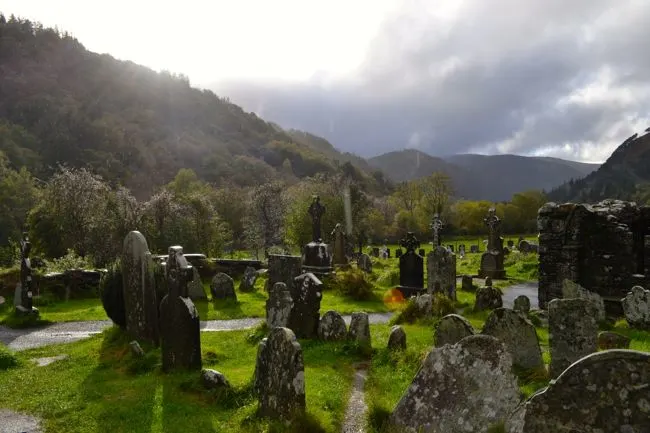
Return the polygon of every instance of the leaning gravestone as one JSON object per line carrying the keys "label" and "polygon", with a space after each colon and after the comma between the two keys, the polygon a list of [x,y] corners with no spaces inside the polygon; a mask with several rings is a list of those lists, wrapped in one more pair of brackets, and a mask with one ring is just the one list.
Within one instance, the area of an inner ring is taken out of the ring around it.
{"label": "leaning gravestone", "polygon": [[320,305],[322,298],[323,283],[312,273],[305,273],[295,278],[294,283],[290,291],[293,305],[289,319],[289,327],[295,334],[299,338],[316,338],[318,331],[318,325],[320,317]]}
{"label": "leaning gravestone", "polygon": [[535,394],[517,408],[506,424],[506,432],[511,433],[540,433],[563,432],[598,433],[635,433],[650,432],[650,392],[648,388],[650,381],[650,354],[636,351],[618,350],[610,350],[589,355],[574,363],[544,390]]}
{"label": "leaning gravestone", "polygon": [[372,273],[372,262],[370,256],[364,253],[365,254],[361,254],[358,258],[357,263],[358,268],[367,273]]}
{"label": "leaning gravestone", "polygon": [[513,359],[513,365],[527,370],[544,368],[544,364],[541,350],[534,325],[522,315],[512,310],[504,308],[498,308],[489,315],[483,327],[482,334],[490,335],[498,339],[504,343],[510,352]]}
{"label": "leaning gravestone", "polygon": [[570,365],[581,358],[597,351],[597,336],[598,330],[597,319],[597,309],[591,302],[585,299],[554,299],[548,304],[549,320],[549,343],[551,359],[550,368],[551,377],[556,377]]}
{"label": "leaning gravestone", "polygon": [[266,289],[267,291],[272,288],[275,283],[280,282],[284,283],[288,287],[292,286],[296,277],[302,274],[302,256],[278,255],[269,255],[268,262],[268,279],[266,285]]}
{"label": "leaning gravestone", "polygon": [[447,345],[431,350],[411,384],[397,404],[390,418],[390,423],[401,432],[485,432],[493,425],[505,419],[519,403],[519,390],[515,376],[511,372],[512,360],[505,346],[496,338],[484,335],[476,335],[465,338],[455,345]]}
{"label": "leaning gravestone", "polygon": [[570,280],[567,279],[563,280],[562,293],[563,299],[571,299],[575,298],[588,300],[589,302],[593,304],[597,311],[597,321],[604,321],[606,318],[605,307],[603,298],[598,294],[587,290],[578,284]]}
{"label": "leaning gravestone", "polygon": [[200,370],[202,365],[201,356],[200,331],[200,321],[198,312],[188,294],[188,284],[193,275],[192,268],[183,255],[182,247],[178,246],[169,247],[169,255],[166,268],[168,293],[160,303],[162,364],[163,371],[182,370]]}
{"label": "leaning gravestone", "polygon": [[625,317],[630,327],[645,330],[650,330],[650,290],[646,290],[639,286],[634,286],[626,297],[621,300]]}
{"label": "leaning gravestone", "polygon": [[347,330],[347,326],[342,316],[338,312],[330,310],[326,312],[320,320],[318,327],[318,338],[324,341],[337,341],[346,339]]}
{"label": "leaning gravestone", "polygon": [[406,334],[402,327],[398,325],[391,326],[391,329],[387,345],[387,348],[392,351],[399,350],[406,350]]}
{"label": "leaning gravestone", "polygon": [[145,238],[139,231],[132,231],[124,238],[121,263],[123,282],[123,291],[126,320],[126,331],[135,338],[141,340],[145,340],[157,345],[160,337],[159,330],[159,318],[158,301],[155,288],[154,263]]}
{"label": "leaning gravestone", "polygon": [[188,285],[188,292],[189,296],[193,301],[200,300],[206,300],[207,298],[203,285],[201,277],[197,268],[193,266],[192,269],[192,279]]}
{"label": "leaning gravestone", "polygon": [[254,291],[254,287],[257,280],[258,274],[254,267],[247,266],[245,270],[238,289],[242,292],[250,292]]}
{"label": "leaning gravestone", "polygon": [[302,349],[296,338],[295,334],[288,328],[278,327],[271,330],[269,336],[260,342],[257,357],[254,387],[259,399],[259,411],[262,416],[276,419],[289,420],[304,413],[306,404],[305,395],[305,388],[304,367]]}
{"label": "leaning gravestone", "polygon": [[269,292],[269,298],[266,302],[266,320],[267,326],[270,330],[276,327],[287,327],[289,323],[293,302],[290,291],[284,283],[279,282],[274,284],[274,285]]}
{"label": "leaning gravestone", "polygon": [[367,313],[363,312],[354,312],[352,314],[351,321],[348,332],[347,338],[356,342],[362,346],[371,346],[371,341],[369,323],[369,318]]}
{"label": "leaning gravestone", "polygon": [[236,301],[237,297],[235,292],[233,279],[228,275],[224,273],[220,272],[215,275],[212,280],[210,286],[211,293],[213,301],[219,299],[231,299]]}
{"label": "leaning gravestone", "polygon": [[519,312],[526,314],[528,314],[530,310],[531,304],[530,300],[527,296],[523,295],[521,295],[516,298],[515,299],[513,305],[513,310]]}
{"label": "leaning gravestone", "polygon": [[435,347],[440,347],[446,345],[452,345],[457,343],[466,337],[474,335],[474,329],[467,319],[459,315],[454,314],[450,314],[443,317],[436,326],[435,331]]}

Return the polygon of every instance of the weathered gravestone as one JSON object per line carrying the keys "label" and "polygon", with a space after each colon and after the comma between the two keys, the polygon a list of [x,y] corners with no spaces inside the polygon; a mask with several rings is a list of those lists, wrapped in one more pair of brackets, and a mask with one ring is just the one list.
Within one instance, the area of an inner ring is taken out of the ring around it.
{"label": "weathered gravestone", "polygon": [[476,289],[473,283],[473,279],[471,276],[467,275],[463,275],[461,281],[461,289],[464,291],[468,291],[472,292]]}
{"label": "weathered gravestone", "polygon": [[188,284],[193,276],[192,268],[183,255],[182,246],[171,246],[169,250],[169,256],[166,267],[168,293],[162,300],[160,305],[162,367],[165,372],[176,370],[200,370],[202,366],[200,336],[200,321],[198,312],[188,294]]}
{"label": "weathered gravestone", "polygon": [[389,259],[391,258],[391,249],[389,248],[387,248],[385,249],[386,253],[386,258]]}
{"label": "weathered gravestone", "polygon": [[490,277],[494,279],[506,279],[506,274],[504,268],[504,262],[503,239],[501,236],[501,221],[497,215],[495,209],[491,208],[484,220],[485,224],[488,228],[489,233],[486,251],[481,257],[481,262],[479,272],[479,277]]}
{"label": "weathered gravestone", "polygon": [[289,324],[289,320],[293,306],[293,301],[291,295],[291,293],[285,283],[279,282],[274,284],[269,293],[269,297],[266,303],[266,319],[267,327],[271,329],[277,327],[287,327]]}
{"label": "weathered gravestone", "polygon": [[403,250],[401,248],[397,248],[396,250],[395,257],[399,259],[403,254]]}
{"label": "weathered gravestone", "polygon": [[581,358],[597,351],[597,335],[598,331],[597,318],[597,310],[592,303],[585,299],[554,299],[548,304],[549,322],[549,345],[551,358],[550,373],[552,377],[556,377],[570,365]]}
{"label": "weathered gravestone", "polygon": [[490,277],[486,277],[484,287],[480,287],[476,292],[476,298],[474,308],[475,311],[500,308],[503,307],[502,293],[499,289],[492,286],[492,282]]}
{"label": "weathered gravestone", "polygon": [[464,338],[476,334],[472,326],[467,319],[459,315],[454,314],[450,314],[443,317],[437,324],[435,328],[435,347],[440,347],[444,345],[452,345],[457,343]]}
{"label": "weathered gravestone", "polygon": [[477,245],[471,245],[470,248],[470,253],[479,253],[479,246]]}
{"label": "weathered gravestone", "polygon": [[254,287],[257,280],[258,274],[254,267],[247,266],[240,282],[239,289],[242,292],[250,292],[254,291]]}
{"label": "weathered gravestone", "polygon": [[628,337],[618,333],[609,331],[603,331],[598,334],[597,340],[598,348],[602,350],[619,349],[629,349],[631,339]]}
{"label": "weathered gravestone", "polygon": [[636,351],[620,350],[612,350],[592,354],[581,359],[566,370],[544,390],[535,394],[517,408],[506,424],[506,432],[511,433],[544,433],[567,432],[594,433],[635,433],[650,432],[650,392],[648,388],[650,381],[650,354]]}
{"label": "weathered gravestone", "polygon": [[254,387],[259,399],[259,411],[262,416],[277,419],[290,420],[304,413],[306,408],[304,368],[302,349],[296,338],[295,334],[289,329],[281,327],[273,328],[268,337],[263,339],[259,345],[255,373]]}
{"label": "weathered gravestone", "polygon": [[438,246],[427,255],[427,292],[433,294],[439,291],[451,299],[456,300],[456,255],[452,252],[444,247]]}
{"label": "weathered gravestone", "polygon": [[192,279],[188,285],[188,292],[189,298],[194,301],[199,300],[206,300],[207,296],[204,289],[202,280],[199,272],[196,267],[192,266],[191,270],[192,274]]}
{"label": "weathered gravestone", "polygon": [[512,310],[504,308],[497,308],[487,318],[481,334],[490,335],[497,338],[505,344],[509,351],[513,359],[513,365],[527,370],[544,368],[544,364],[541,350],[534,325],[527,319],[520,314]]}
{"label": "weathered gravestone", "polygon": [[406,334],[402,327],[398,325],[391,326],[391,329],[387,345],[388,350],[406,350]]}
{"label": "weathered gravestone", "polygon": [[460,244],[458,247],[458,252],[460,256],[464,256],[466,253],[466,248],[464,244]]}
{"label": "weathered gravestone", "polygon": [[347,238],[345,233],[340,223],[337,223],[334,229],[331,234],[333,241],[333,254],[332,261],[333,265],[338,265],[340,266],[348,264],[348,259],[346,255],[346,248]]}
{"label": "weathered gravestone", "polygon": [[449,244],[447,248],[449,251],[454,252],[454,246],[453,244]]}
{"label": "weathered gravestone", "polygon": [[29,255],[31,251],[31,243],[28,238],[27,233],[23,233],[23,236],[21,240],[21,257],[20,282],[16,287],[14,295],[14,304],[16,313],[21,314],[28,314],[38,316],[39,312],[37,308],[33,307],[33,297],[32,286],[33,282],[32,277],[32,270],[31,261]]}
{"label": "weathered gravestone", "polygon": [[433,299],[432,295],[428,294],[422,294],[416,296],[414,300],[418,316],[423,317],[431,316],[433,313]]}
{"label": "weathered gravestone", "polygon": [[397,404],[390,418],[390,423],[401,432],[431,432],[442,433],[471,432],[480,433],[487,432],[488,428],[504,420],[519,403],[519,390],[516,379],[512,372],[512,360],[505,346],[495,338],[484,335],[476,335],[468,337],[453,345],[445,345],[431,350],[411,384]]}
{"label": "weathered gravestone", "polygon": [[380,256],[380,251],[379,247],[372,247],[371,253],[372,251],[372,257],[379,258]]}
{"label": "weathered gravestone", "polygon": [[540,247],[536,244],[525,240],[523,240],[519,242],[518,249],[521,252],[525,254],[530,253],[538,253]]}
{"label": "weathered gravestone", "polygon": [[507,243],[507,247],[512,250],[514,247],[514,241],[512,240],[508,240]]}
{"label": "weathered gravestone", "polygon": [[597,311],[597,321],[604,321],[606,318],[605,306],[603,298],[599,294],[589,291],[571,280],[565,279],[563,282],[562,293],[564,299],[571,299],[576,298],[581,299],[585,299],[594,305]]}
{"label": "weathered gravestone", "polygon": [[358,344],[362,346],[370,346],[371,342],[368,313],[362,312],[354,312],[352,314],[351,321],[348,332],[347,338],[354,341]]}
{"label": "weathered gravestone", "polygon": [[238,300],[235,292],[234,283],[233,279],[228,275],[224,273],[220,272],[215,275],[212,280],[210,286],[211,293],[213,301],[218,299],[220,300],[227,299]]}
{"label": "weathered gravestone", "polygon": [[301,256],[280,255],[269,255],[268,262],[268,279],[266,285],[267,292],[275,283],[282,282],[288,287],[292,286],[295,278],[302,273],[302,260]]}
{"label": "weathered gravestone", "polygon": [[342,316],[338,312],[330,310],[326,312],[320,320],[318,327],[318,338],[324,341],[337,341],[346,339],[347,330],[347,326]]}
{"label": "weathered gravestone", "polygon": [[145,340],[157,345],[160,337],[159,330],[159,305],[155,288],[154,263],[145,238],[139,231],[132,231],[124,238],[121,263],[123,282],[123,291],[126,320],[126,331],[135,338],[141,340]]}
{"label": "weathered gravestone", "polygon": [[626,297],[621,300],[624,313],[626,320],[631,327],[639,329],[650,330],[650,290],[646,290],[639,286],[634,286]]}
{"label": "weathered gravestone", "polygon": [[400,241],[400,245],[406,249],[406,253],[399,258],[400,284],[398,288],[406,298],[420,293],[424,291],[424,283],[423,260],[422,255],[416,254],[415,250],[420,244],[413,232],[408,232],[405,238]]}
{"label": "weathered gravestone", "polygon": [[293,305],[289,319],[289,323],[288,327],[293,331],[298,338],[316,338],[318,331],[318,325],[320,317],[320,305],[322,298],[323,283],[312,273],[305,273],[295,278],[294,283],[290,289]]}
{"label": "weathered gravestone", "polygon": [[370,256],[366,254],[362,254],[358,257],[357,264],[358,268],[367,273],[372,273],[372,262]]}
{"label": "weathered gravestone", "polygon": [[530,310],[531,307],[531,303],[529,298],[525,295],[520,295],[514,300],[513,305],[513,310],[519,312],[526,314],[528,314]]}

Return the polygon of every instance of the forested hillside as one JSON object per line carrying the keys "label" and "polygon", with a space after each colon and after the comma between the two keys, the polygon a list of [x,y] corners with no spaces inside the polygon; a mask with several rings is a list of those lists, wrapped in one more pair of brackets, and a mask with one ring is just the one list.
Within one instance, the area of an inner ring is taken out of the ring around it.
{"label": "forested hillside", "polygon": [[81,43],[67,34],[24,20],[0,15],[0,147],[13,167],[25,166],[38,177],[48,178],[61,162],[74,167],[87,167],[107,180],[124,184],[138,196],[147,197],[155,188],[172,180],[180,168],[192,168],[202,180],[219,185],[226,180],[240,186],[255,186],[270,180],[304,177],[337,172],[346,161],[350,161],[345,170],[364,180],[370,190],[376,187],[373,176],[352,165],[366,162],[352,155],[343,155],[323,139],[295,131],[286,132],[207,90],[193,89],[185,76],[155,72],[145,67],[87,51]]}

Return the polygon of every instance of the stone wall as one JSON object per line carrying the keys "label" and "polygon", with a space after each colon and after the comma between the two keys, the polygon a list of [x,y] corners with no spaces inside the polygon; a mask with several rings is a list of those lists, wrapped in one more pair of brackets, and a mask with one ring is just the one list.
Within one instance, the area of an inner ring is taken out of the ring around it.
{"label": "stone wall", "polygon": [[569,203],[565,204],[547,203],[538,212],[539,248],[539,306],[545,308],[549,301],[562,296],[562,283],[565,278],[571,280],[611,301],[622,298],[635,285],[649,286],[650,278],[650,207],[640,207],[633,203],[614,200],[607,200],[594,205]]}

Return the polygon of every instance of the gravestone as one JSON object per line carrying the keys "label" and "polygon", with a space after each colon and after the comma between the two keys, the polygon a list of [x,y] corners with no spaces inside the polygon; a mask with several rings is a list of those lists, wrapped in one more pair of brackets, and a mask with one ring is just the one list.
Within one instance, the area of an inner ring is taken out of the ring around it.
{"label": "gravestone", "polygon": [[347,326],[342,316],[338,312],[330,310],[326,312],[320,320],[318,327],[318,338],[324,341],[337,341],[346,339],[347,330]]}
{"label": "gravestone", "polygon": [[481,263],[479,273],[479,277],[490,277],[494,279],[506,279],[506,274],[504,268],[504,262],[503,239],[501,236],[501,221],[497,215],[495,209],[491,207],[484,221],[489,233],[486,251],[481,258]]}
{"label": "gravestone", "polygon": [[396,251],[395,256],[396,258],[400,258],[403,254],[403,250],[401,248],[397,248]]}
{"label": "gravestone", "polygon": [[521,240],[518,245],[518,250],[523,253],[525,254],[530,253],[538,253],[540,247],[536,244],[525,240]]}
{"label": "gravestone", "polygon": [[160,329],[162,360],[163,371],[168,372],[174,370],[202,370],[200,334],[200,321],[198,311],[189,296],[188,285],[193,275],[193,268],[187,261],[180,246],[171,246],[169,250],[169,256],[167,260],[166,271],[168,294],[164,296],[160,304]]}
{"label": "gravestone", "polygon": [[631,290],[621,301],[625,317],[630,327],[645,330],[650,330],[650,290],[646,290],[639,286],[634,286]]}
{"label": "gravestone", "polygon": [[424,317],[431,316],[433,312],[433,300],[432,295],[428,294],[422,294],[416,296],[414,301],[416,306],[418,317]]}
{"label": "gravestone", "polygon": [[603,298],[599,295],[584,288],[571,280],[565,279],[563,282],[562,293],[564,299],[570,299],[574,298],[585,299],[594,305],[597,311],[597,321],[604,321],[606,318],[605,306]]}
{"label": "gravestone", "polygon": [[389,259],[391,258],[391,250],[390,248],[386,248],[386,258]]}
{"label": "gravestone", "polygon": [[369,320],[368,314],[364,312],[352,312],[351,322],[348,331],[347,338],[354,341],[358,344],[362,346],[371,346]]}
{"label": "gravestone", "polygon": [[466,248],[464,244],[460,244],[458,247],[458,249],[459,255],[463,256],[466,255]]}
{"label": "gravestone", "polygon": [[380,256],[380,251],[379,247],[372,247],[371,254],[372,252],[372,257],[379,258]]}
{"label": "gravestone", "polygon": [[585,299],[555,299],[548,304],[549,322],[549,345],[551,358],[550,369],[551,376],[556,377],[570,365],[581,358],[597,351],[597,335],[598,331],[597,318],[597,311],[593,304]]}
{"label": "gravestone", "polygon": [[459,315],[454,314],[450,314],[443,317],[437,324],[435,328],[435,347],[440,347],[447,344],[450,345],[456,344],[464,338],[476,334],[472,326],[467,319]]}
{"label": "gravestone", "polygon": [[292,330],[298,338],[313,338],[317,337],[320,314],[320,305],[322,297],[323,284],[313,273],[305,273],[295,278],[294,283],[290,290],[293,303],[289,320],[288,328]]}
{"label": "gravestone", "polygon": [[139,231],[132,231],[124,238],[121,263],[123,282],[123,291],[126,321],[126,330],[134,339],[145,340],[157,345],[160,337],[159,330],[159,305],[155,287],[154,263],[145,238]]}
{"label": "gravestone", "polygon": [[530,310],[531,306],[531,304],[530,300],[527,296],[523,295],[521,295],[516,298],[515,299],[513,303],[513,310],[519,312],[526,314],[528,314]]}
{"label": "gravestone", "polygon": [[16,287],[14,295],[14,302],[15,312],[18,314],[25,314],[38,316],[39,312],[37,308],[33,307],[33,285],[31,261],[29,256],[31,251],[31,243],[26,232],[24,232],[20,243],[21,247],[21,257],[20,282]]}
{"label": "gravestone", "polygon": [[473,279],[471,276],[467,275],[463,275],[461,281],[461,289],[464,291],[474,292],[475,288],[473,284]]}
{"label": "gravestone", "polygon": [[483,335],[468,336],[455,345],[446,345],[432,349],[426,358],[409,387],[399,401],[389,419],[389,423],[401,432],[486,432],[488,427],[505,419],[519,403],[519,390],[516,379],[512,372],[512,360],[503,343],[492,337]]}
{"label": "gravestone", "polygon": [[479,246],[477,245],[470,245],[470,253],[479,253]]}
{"label": "gravestone", "polygon": [[324,276],[328,274],[332,271],[332,267],[331,258],[329,252],[328,245],[323,242],[321,230],[321,220],[322,216],[325,212],[325,208],[320,202],[320,198],[316,195],[308,209],[308,213],[312,220],[312,241],[303,247],[303,254],[304,258],[302,268],[302,272],[308,272],[320,276]]}
{"label": "gravestone", "polygon": [[346,254],[346,235],[340,223],[337,223],[334,229],[331,234],[333,241],[333,248],[332,261],[333,265],[337,265],[342,266],[348,264],[348,260]]}
{"label": "gravestone", "polygon": [[239,289],[242,292],[251,292],[255,290],[254,286],[257,280],[258,274],[256,270],[252,266],[247,266],[240,282]]}
{"label": "gravestone", "polygon": [[609,331],[603,331],[598,334],[597,341],[598,347],[600,350],[621,349],[629,349],[631,339],[628,337],[618,333]]}
{"label": "gravestone", "polygon": [[474,307],[474,311],[488,310],[492,310],[503,307],[502,293],[499,289],[492,286],[492,282],[490,277],[486,277],[484,287],[480,287],[476,292],[476,298]]}
{"label": "gravestone", "polygon": [[279,282],[274,284],[269,293],[269,297],[266,303],[266,322],[269,329],[276,327],[287,327],[289,324],[289,320],[293,306],[293,301],[291,295],[291,293],[285,283]]}
{"label": "gravestone", "polygon": [[266,417],[288,421],[303,414],[306,408],[304,366],[302,350],[294,334],[290,329],[278,327],[271,330],[268,337],[263,339],[259,345],[254,378],[254,388],[259,400],[259,413],[262,417]]}
{"label": "gravestone", "polygon": [[287,287],[291,287],[295,278],[302,273],[302,260],[301,256],[281,255],[269,255],[268,262],[268,270],[267,272],[268,278],[265,289],[268,291],[272,288],[274,284],[280,282],[284,283]]}
{"label": "gravestone", "polygon": [[507,247],[512,250],[514,247],[514,241],[512,240],[508,240],[507,243]]}
{"label": "gravestone", "polygon": [[397,350],[406,350],[406,334],[402,327],[398,325],[391,326],[391,329],[387,345],[387,348],[392,351]]}
{"label": "gravestone", "polygon": [[188,285],[188,290],[189,298],[194,301],[199,300],[206,300],[207,298],[200,273],[196,267],[192,266],[191,270],[192,272],[192,279]]}
{"label": "gravestone", "polygon": [[650,382],[650,354],[636,351],[618,350],[610,350],[589,355],[581,359],[567,369],[545,389],[536,393],[518,407],[506,423],[506,432],[511,433],[540,433],[563,432],[598,433],[635,433],[650,432],[650,394],[647,387]]}
{"label": "gravestone", "polygon": [[544,368],[544,363],[542,358],[542,354],[534,325],[527,319],[520,314],[512,310],[504,308],[497,308],[487,318],[481,334],[490,335],[498,339],[504,343],[510,352],[513,359],[513,365],[527,370]]}
{"label": "gravestone", "polygon": [[424,291],[424,283],[423,260],[422,255],[416,254],[415,250],[420,244],[413,232],[408,232],[405,238],[400,241],[400,245],[407,250],[399,259],[400,283],[398,287],[404,297],[408,298]]}
{"label": "gravestone", "polygon": [[213,301],[219,299],[231,299],[236,301],[237,297],[235,292],[234,283],[233,279],[229,275],[220,272],[215,275],[212,280],[210,286]]}
{"label": "gravestone", "polygon": [[438,246],[427,255],[427,292],[431,294],[436,293],[436,288],[439,287],[439,291],[454,301],[456,298],[456,255],[452,252],[444,247]]}
{"label": "gravestone", "polygon": [[358,257],[357,264],[358,268],[367,273],[372,273],[372,262],[370,256],[366,254],[362,254]]}

